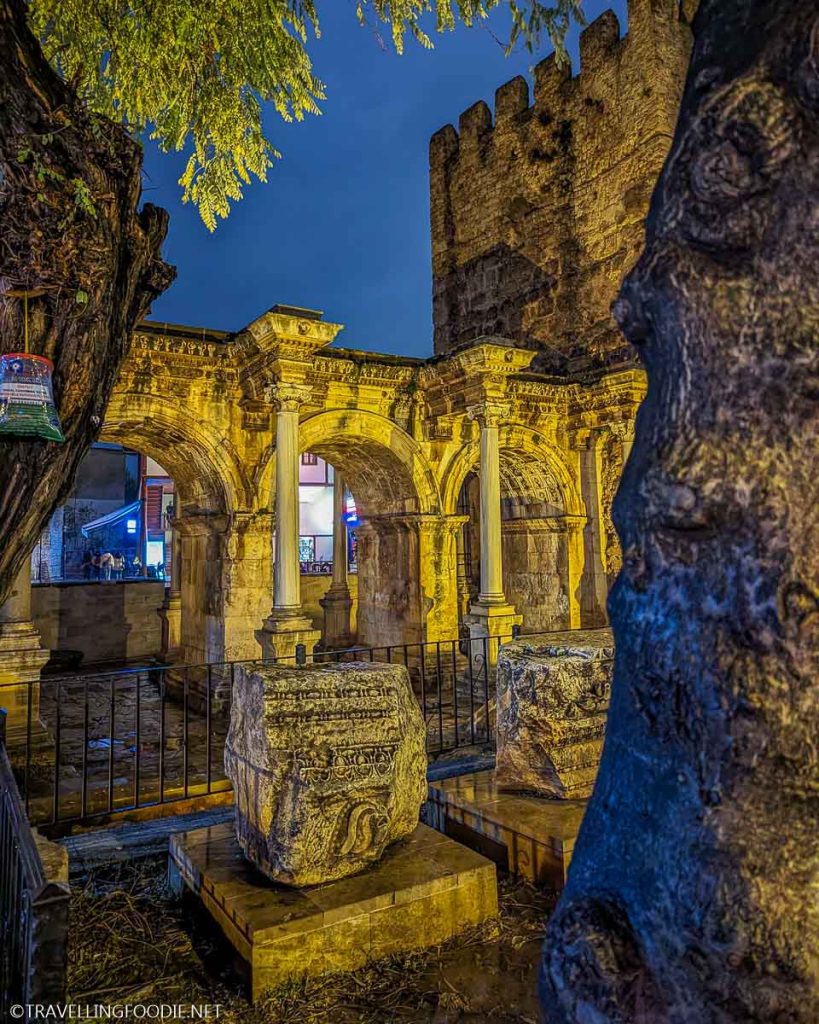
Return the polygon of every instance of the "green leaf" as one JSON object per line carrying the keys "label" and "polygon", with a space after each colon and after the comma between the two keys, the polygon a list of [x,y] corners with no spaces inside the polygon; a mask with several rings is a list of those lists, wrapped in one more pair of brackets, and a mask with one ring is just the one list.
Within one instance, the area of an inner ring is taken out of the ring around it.
{"label": "green leaf", "polygon": [[[291,121],[318,114],[325,95],[323,83],[314,75],[307,40],[319,37],[318,0],[211,0],[207,3],[192,3],[188,0],[94,0],[28,0],[28,18],[56,72],[75,82],[91,110],[126,126],[134,135],[144,132],[165,151],[187,151],[188,160],[180,181],[184,202],[195,202],[206,226],[212,231],[253,179],[264,181],[278,153],[262,129],[263,104],[270,104],[283,120]],[[556,47],[559,59],[565,59],[565,36],[572,19],[582,21],[579,0],[371,0],[356,0],[354,12],[363,25],[371,19],[388,26],[394,48],[401,54],[407,33],[425,48],[433,45],[425,26],[451,31],[459,21],[468,27],[487,17],[491,10],[504,7],[510,15],[510,47],[520,38],[531,50],[547,35]],[[73,182],[76,206],[91,217],[97,212],[89,188],[77,179]],[[24,163],[31,151],[21,147],[17,159]],[[39,180],[44,182],[47,171],[34,167]]]}

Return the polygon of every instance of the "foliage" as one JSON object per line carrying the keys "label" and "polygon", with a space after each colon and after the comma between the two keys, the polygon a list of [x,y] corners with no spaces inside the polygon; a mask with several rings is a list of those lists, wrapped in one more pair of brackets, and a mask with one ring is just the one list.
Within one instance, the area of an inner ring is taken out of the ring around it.
{"label": "foliage", "polygon": [[[138,133],[145,131],[165,150],[191,150],[181,181],[184,201],[193,201],[210,231],[254,176],[263,181],[278,154],[262,128],[262,106],[269,102],[286,122],[320,112],[318,102],[325,97],[322,82],[314,75],[307,47],[308,37],[320,34],[316,0],[94,0],[29,0],[30,21],[52,66],[78,89],[94,110]],[[468,26],[486,17],[492,8],[507,7],[511,16],[510,48],[521,38],[531,50],[546,33],[561,56],[571,17],[581,20],[579,0],[371,0],[356,0],[356,14],[363,23],[372,17],[390,27],[394,46],[400,54],[407,31],[424,46],[433,46],[421,20],[433,17],[437,31],[453,30],[459,20]],[[78,194],[77,203],[84,206],[85,197]]]}

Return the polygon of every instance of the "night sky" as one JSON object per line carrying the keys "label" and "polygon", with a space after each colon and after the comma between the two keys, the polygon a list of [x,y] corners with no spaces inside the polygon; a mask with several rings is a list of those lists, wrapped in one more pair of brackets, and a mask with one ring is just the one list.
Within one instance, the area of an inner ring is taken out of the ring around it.
{"label": "night sky", "polygon": [[[340,346],[416,356],[432,353],[428,175],[428,137],[480,98],[492,105],[495,88],[519,73],[531,78],[531,67],[549,51],[533,56],[523,49],[507,58],[492,33],[503,39],[508,31],[508,15],[498,11],[485,28],[465,29],[435,37],[435,50],[427,51],[408,38],[402,58],[356,20],[352,0],[329,0],[322,4],[322,39],[309,43],[316,74],[327,86],[322,116],[287,125],[271,110],[265,128],[281,156],[265,184],[255,182],[211,236],[194,207],[181,205],[177,180],[184,164],[183,154],[160,154],[150,142],[146,149],[145,198],[170,210],[171,224],[164,254],[179,270],[175,284],[154,306],[150,319],[236,331],[277,302],[322,309],[326,319],[346,325],[337,342]],[[611,6],[626,28],[625,0],[586,0],[584,8],[589,21]],[[569,45],[576,66],[577,28]]]}

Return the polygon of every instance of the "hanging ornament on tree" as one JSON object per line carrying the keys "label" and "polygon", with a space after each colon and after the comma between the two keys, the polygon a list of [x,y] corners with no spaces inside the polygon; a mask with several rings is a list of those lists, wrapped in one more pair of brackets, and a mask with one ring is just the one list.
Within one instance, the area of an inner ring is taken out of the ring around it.
{"label": "hanging ornament on tree", "polygon": [[28,328],[28,293],[23,291],[24,307],[24,352],[0,354],[0,436],[9,435],[63,442],[64,438],[54,401],[52,383],[53,363],[47,358],[29,353]]}

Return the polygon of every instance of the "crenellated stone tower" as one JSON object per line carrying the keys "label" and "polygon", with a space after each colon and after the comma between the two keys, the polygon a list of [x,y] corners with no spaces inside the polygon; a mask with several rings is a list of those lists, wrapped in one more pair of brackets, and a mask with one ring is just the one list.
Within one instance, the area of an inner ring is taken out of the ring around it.
{"label": "crenellated stone tower", "polygon": [[519,76],[496,90],[494,117],[484,101],[476,103],[460,116],[458,131],[450,124],[433,134],[430,145],[431,226],[432,238],[434,340],[436,354],[447,353],[483,335],[500,335],[541,351],[532,368],[562,374],[629,363],[633,356],[610,316],[610,305],[642,247],[648,202],[671,143],[691,46],[690,22],[697,0],[628,0],[629,33],[621,38],[619,19],[610,9],[585,29],[580,38],[580,73],[574,77],[551,56],[534,68],[534,104],[526,80]]}

